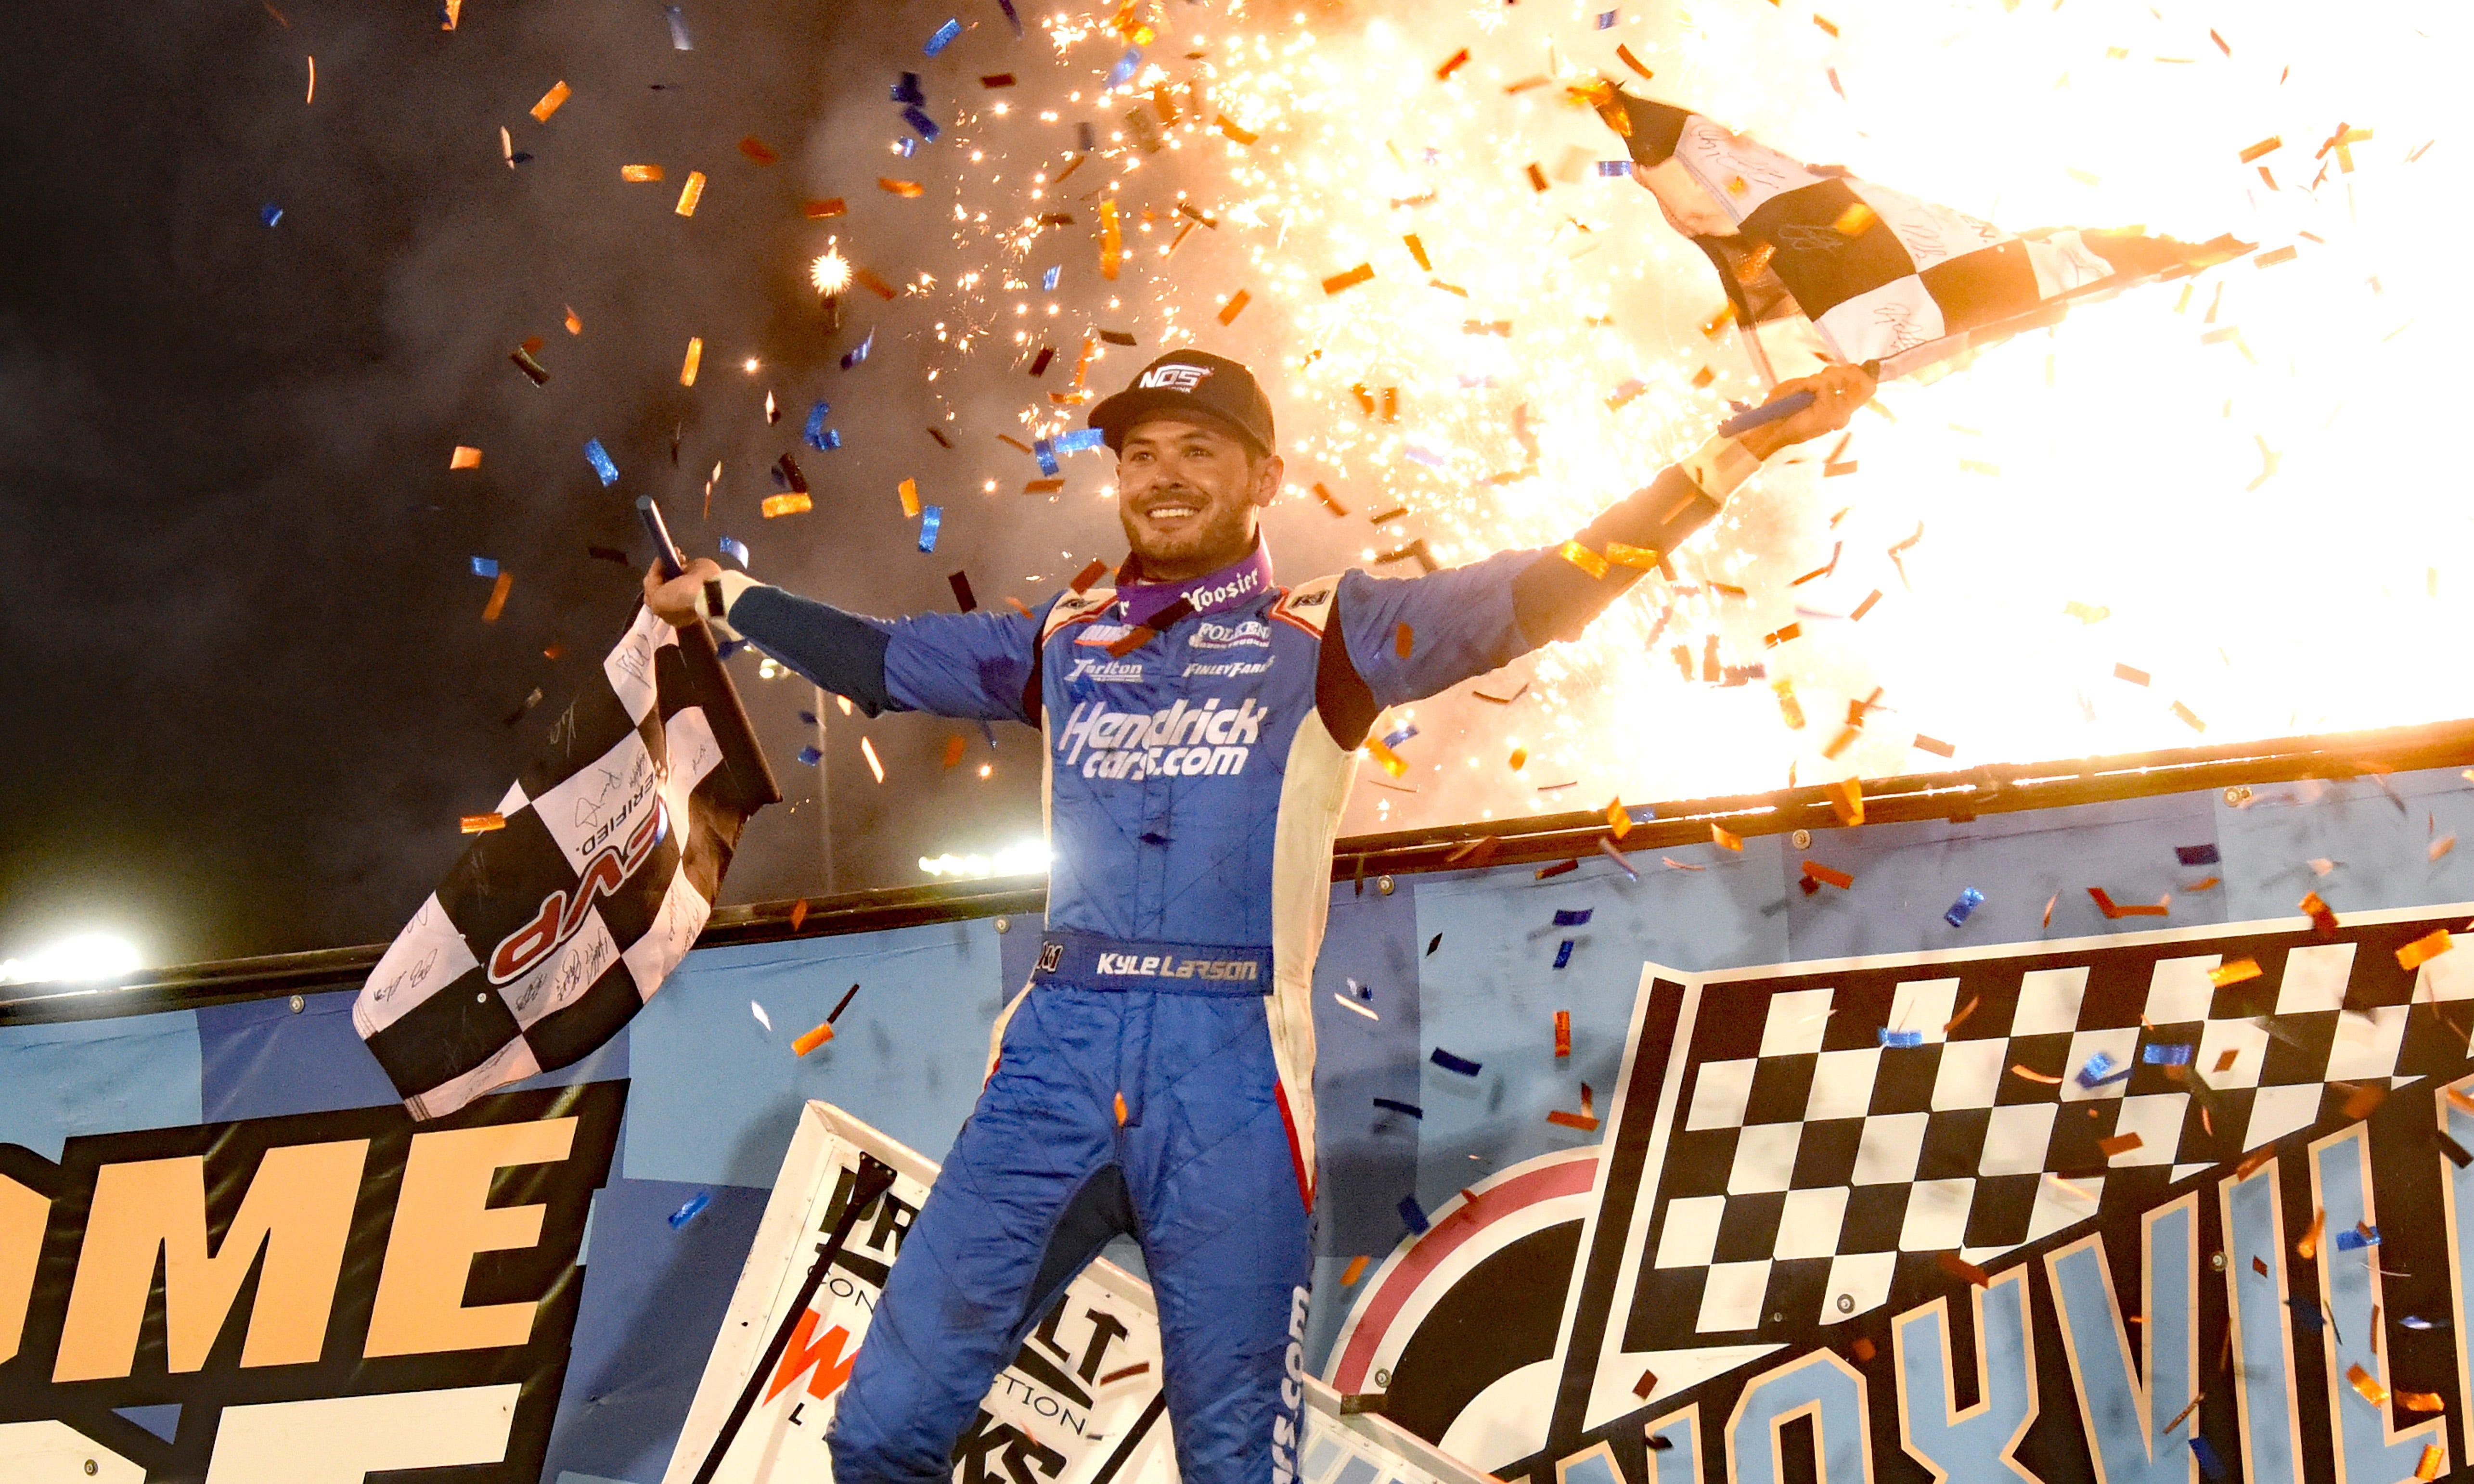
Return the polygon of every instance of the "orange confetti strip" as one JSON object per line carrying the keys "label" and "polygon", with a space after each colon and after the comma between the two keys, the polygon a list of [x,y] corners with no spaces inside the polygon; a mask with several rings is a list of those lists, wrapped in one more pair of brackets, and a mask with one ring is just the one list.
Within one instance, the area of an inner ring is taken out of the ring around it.
{"label": "orange confetti strip", "polygon": [[1609,568],[1607,561],[1576,540],[1566,540],[1559,549],[1559,556],[1594,578],[1603,579]]}
{"label": "orange confetti strip", "polygon": [[1101,204],[1102,230],[1100,251],[1100,271],[1104,278],[1112,280],[1117,277],[1123,262],[1123,244],[1118,203],[1112,199]]}
{"label": "orange confetti strip", "polygon": [[1245,129],[1224,113],[1216,118],[1215,127],[1231,141],[1241,146],[1249,146],[1260,137],[1256,132]]}
{"label": "orange confetti strip", "polygon": [[779,155],[757,136],[749,135],[742,138],[737,145],[740,153],[759,166],[769,166],[778,162]]}
{"label": "orange confetti strip", "polygon": [[2213,987],[2219,988],[2260,977],[2263,971],[2254,959],[2245,957],[2226,961],[2208,971],[2208,977]]}
{"label": "orange confetti strip", "polygon": [[853,269],[852,281],[887,301],[897,298],[898,291],[869,268],[861,266]]}
{"label": "orange confetti strip", "polygon": [[1559,1010],[1554,1013],[1554,1054],[1559,1059],[1569,1058],[1572,1050],[1571,1018],[1569,1010]]}
{"label": "orange confetti strip", "polygon": [[1452,74],[1470,60],[1470,51],[1465,47],[1455,52],[1437,68],[1436,75],[1439,81],[1448,80]]}
{"label": "orange confetti strip", "polygon": [[1404,659],[1411,658],[1414,644],[1414,631],[1411,625],[1403,623],[1398,625],[1395,632],[1395,646],[1397,657]]}
{"label": "orange confetti strip", "polygon": [[2341,1112],[2342,1116],[2350,1120],[2365,1118],[2382,1105],[2388,1094],[2386,1087],[2375,1084],[2365,1084],[2352,1089]]}
{"label": "orange confetti strip", "polygon": [[2177,700],[2171,706],[2171,710],[2173,715],[2195,731],[2204,732],[2206,729],[2206,723],[2183,702]]}
{"label": "orange confetti strip", "polygon": [[1741,837],[1727,830],[1722,826],[1713,822],[1710,826],[1713,843],[1723,849],[1740,853],[1744,848]]}
{"label": "orange confetti strip", "polygon": [[1038,494],[1058,492],[1063,489],[1065,481],[1060,477],[1031,480],[1025,483],[1022,491],[1027,494]]}
{"label": "orange confetti strip", "polygon": [[1863,824],[1865,816],[1860,784],[1853,778],[1834,781],[1827,786],[1831,806],[1841,825],[1852,827]]}
{"label": "orange confetti strip", "polygon": [[1529,755],[1526,749],[1516,747],[1509,755],[1508,766],[1513,771],[1518,771],[1524,767]]}
{"label": "orange confetti strip", "polygon": [[549,88],[529,111],[538,122],[546,123],[571,95],[571,87],[562,80]]}
{"label": "orange confetti strip", "polygon": [[1946,1022],[1943,1029],[1946,1036],[1954,1030],[1972,1017],[1981,1002],[1981,994],[1971,997],[1970,1001],[1950,1020]]}
{"label": "orange confetti strip", "polygon": [[1833,23],[1816,13],[1811,18],[1813,25],[1829,36],[1834,38],[1840,36],[1839,28]]}
{"label": "orange confetti strip", "polygon": [[2427,858],[2435,862],[2449,853],[2457,845],[2457,838],[2453,833],[2433,841],[2427,849]]}
{"label": "orange confetti strip", "polygon": [[876,781],[881,785],[885,780],[885,771],[870,739],[863,736],[861,741],[861,749],[865,759]]}
{"label": "orange confetti strip", "polygon": [[479,448],[466,445],[455,445],[450,458],[450,470],[479,468],[483,453]]}
{"label": "orange confetti strip", "polygon": [[1403,243],[1421,271],[1432,272],[1432,266],[1420,238],[1415,232],[1403,236]]}
{"label": "orange confetti strip", "polygon": [[1980,1267],[1965,1259],[1953,1250],[1938,1254],[1937,1260],[1942,1270],[1953,1277],[1980,1287],[1989,1288],[1989,1275]]}
{"label": "orange confetti strip", "polygon": [[1378,738],[1369,736],[1365,745],[1368,753],[1387,773],[1395,778],[1403,777],[1408,769],[1408,763]]}
{"label": "orange confetti strip", "polygon": [[682,387],[693,387],[699,370],[702,348],[701,337],[691,337],[687,347],[679,378]]}
{"label": "orange confetti strip", "polygon": [[2250,164],[2282,147],[2281,136],[2271,135],[2240,151],[2239,160],[2244,164]]}
{"label": "orange confetti strip", "polygon": [[1551,1123],[1584,1132],[1594,1132],[1599,1126],[1600,1120],[1594,1116],[1555,1110],[1546,1113],[1546,1119]]}
{"label": "orange confetti strip", "polygon": [[2057,1075],[2049,1075],[2030,1068],[2023,1065],[2014,1064],[2009,1069],[2013,1074],[2033,1082],[2050,1086],[2058,1086],[2064,1079]]}
{"label": "orange confetti strip", "polygon": [[1696,389],[1706,389],[1715,381],[1715,372],[1710,367],[1704,365],[1695,371],[1690,379],[1690,385]]}
{"label": "orange confetti strip", "polygon": [[2110,1159],[2142,1148],[2145,1141],[2138,1133],[2128,1133],[2098,1138],[2098,1145],[2100,1152]]}
{"label": "orange confetti strip", "polygon": [[1654,76],[1652,70],[1642,64],[1637,57],[1631,53],[1626,45],[1619,43],[1616,49],[1618,59],[1644,80],[1652,80]]}
{"label": "orange confetti strip", "polygon": [[583,326],[582,321],[571,306],[566,306],[564,325],[571,336],[580,336]]}
{"label": "orange confetti strip", "polygon": [[2439,1443],[2427,1444],[2419,1460],[2413,1477],[2424,1484],[2438,1479],[2446,1467],[2447,1455],[2445,1448]]}
{"label": "orange confetti strip", "polygon": [[2436,1394],[2399,1390],[2393,1394],[2395,1401],[2407,1410],[2421,1413],[2437,1414],[2446,1412],[2445,1400]]}
{"label": "orange confetti strip", "polygon": [[794,932],[798,931],[809,914],[809,902],[803,898],[795,902],[789,916],[790,926]]}
{"label": "orange confetti strip", "polygon": [[1619,798],[1610,801],[1604,812],[1613,837],[1619,842],[1633,829],[1633,824]]}
{"label": "orange confetti strip", "polygon": [[[1225,326],[1231,324],[1250,300],[1250,292],[1241,288],[1218,310],[1218,321]],[[1333,503],[1326,497],[1325,504]]]}
{"label": "orange confetti strip", "polygon": [[1860,201],[1850,205],[1832,222],[1833,229],[1843,236],[1853,238],[1860,235],[1878,222],[1878,216],[1869,205]]}
{"label": "orange confetti strip", "polygon": [[665,179],[664,167],[659,164],[627,164],[621,166],[621,180],[628,183],[659,183]]}
{"label": "orange confetti strip", "polygon": [[1120,1089],[1114,1096],[1114,1110],[1116,1122],[1119,1127],[1125,1127],[1128,1118],[1128,1109],[1123,1093]]}
{"label": "orange confetti strip", "polygon": [[501,613],[512,586],[513,579],[511,571],[501,570],[494,583],[491,595],[486,605],[482,617],[485,623],[495,623]]}
{"label": "orange confetti strip", "polygon": [[916,518],[922,514],[922,504],[914,479],[905,479],[900,484],[897,491],[905,517]]}
{"label": "orange confetti strip", "polygon": [[2413,971],[2428,961],[2451,950],[2453,940],[2448,930],[2441,928],[2395,949],[2396,958],[2402,969]]}
{"label": "orange confetti strip", "polygon": [[2383,1385],[2358,1363],[2349,1365],[2346,1374],[2347,1380],[2354,1390],[2374,1406],[2383,1407],[2388,1405],[2390,1394]]}
{"label": "orange confetti strip", "polygon": [[809,199],[803,203],[803,213],[808,219],[815,220],[836,217],[845,214],[847,210],[846,201],[839,197],[827,199]]}
{"label": "orange confetti strip", "polygon": [[460,816],[460,828],[462,833],[469,834],[484,833],[505,827],[505,819],[501,813],[491,812],[480,814]]}
{"label": "orange confetti strip", "polygon": [[1361,1254],[1354,1257],[1344,1271],[1341,1281],[1343,1287],[1353,1286],[1363,1275],[1370,1262],[1368,1255]]}
{"label": "orange confetti strip", "polygon": [[950,770],[961,761],[966,750],[966,739],[958,734],[948,738],[944,751],[942,764],[943,768]]}
{"label": "orange confetti strip", "polygon": [[792,1041],[792,1048],[796,1057],[803,1058],[818,1047],[832,1041],[836,1034],[835,1027],[829,1023],[820,1023]]}
{"label": "orange confetti strip", "polygon": [[1807,859],[1802,862],[1803,874],[1811,879],[1841,890],[1852,889],[1853,875],[1813,860]]}
{"label": "orange confetti strip", "polygon": [[2213,1068],[2214,1074],[2221,1074],[2231,1069],[2239,1058],[2239,1051],[2234,1048],[2225,1048],[2219,1055]]}
{"label": "orange confetti strip", "polygon": [[1335,295],[1356,285],[1372,280],[1375,275],[1370,263],[1362,263],[1340,274],[1324,278],[1321,284],[1325,295]]}
{"label": "orange confetti strip", "polygon": [[1858,1335],[1850,1345],[1850,1352],[1859,1364],[1868,1364],[1878,1352],[1874,1344],[1868,1337]]}
{"label": "orange confetti strip", "polygon": [[762,517],[768,519],[784,515],[807,513],[813,509],[812,496],[799,491],[766,496],[761,503]]}
{"label": "orange confetti strip", "polygon": [[2325,1219],[2324,1209],[2316,1209],[2308,1230],[2295,1245],[2295,1254],[2306,1261],[2316,1257],[2319,1249],[2319,1240],[2323,1231]]}
{"label": "orange confetti strip", "polygon": [[1657,570],[1663,564],[1663,556],[1657,548],[1635,546],[1624,542],[1609,541],[1603,558],[1608,563],[1641,570]]}
{"label": "orange confetti strip", "polygon": [[916,199],[924,193],[924,187],[918,182],[885,177],[879,177],[878,183],[882,190],[905,199]]}
{"label": "orange confetti strip", "polygon": [[690,171],[674,209],[675,214],[691,218],[700,201],[707,179],[701,171]]}
{"label": "orange confetti strip", "polygon": [[1535,192],[1542,193],[1550,188],[1546,178],[1539,164],[1532,162],[1524,167],[1526,177]]}
{"label": "orange confetti strip", "polygon": [[2042,919],[2042,926],[2050,929],[2053,912],[2058,900],[2058,891],[2050,896],[2044,909]]}

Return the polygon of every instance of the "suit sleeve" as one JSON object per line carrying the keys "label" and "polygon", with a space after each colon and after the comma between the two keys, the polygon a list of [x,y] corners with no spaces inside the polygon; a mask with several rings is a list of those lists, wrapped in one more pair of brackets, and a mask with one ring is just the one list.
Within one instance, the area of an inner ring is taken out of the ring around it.
{"label": "suit sleeve", "polygon": [[859,615],[767,586],[743,582],[731,585],[724,611],[727,628],[825,690],[846,697],[871,716],[889,710],[918,710],[958,718],[1030,721],[1035,695],[1037,622],[1021,614],[982,611],[957,614],[925,614],[890,620]]}
{"label": "suit sleeve", "polygon": [[[1644,574],[1636,566],[1611,565],[1604,577],[1594,577],[1552,549],[1504,552],[1473,564],[1406,579],[1383,579],[1353,571],[1343,577],[1335,606],[1347,659],[1379,707],[1420,699],[1500,666],[1550,641],[1572,639]],[[1605,511],[1573,538],[1580,544],[1601,554],[1612,541],[1669,554],[1717,515],[1727,495],[1760,465],[1732,441],[1716,440]]]}

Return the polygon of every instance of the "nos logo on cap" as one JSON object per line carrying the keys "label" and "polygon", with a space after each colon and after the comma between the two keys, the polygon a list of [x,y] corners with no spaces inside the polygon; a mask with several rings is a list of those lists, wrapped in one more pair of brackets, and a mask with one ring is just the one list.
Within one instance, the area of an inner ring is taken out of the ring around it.
{"label": "nos logo on cap", "polygon": [[1191,393],[1212,372],[1209,368],[1182,365],[1166,365],[1152,368],[1141,377],[1137,384],[1140,389],[1155,389],[1164,388]]}

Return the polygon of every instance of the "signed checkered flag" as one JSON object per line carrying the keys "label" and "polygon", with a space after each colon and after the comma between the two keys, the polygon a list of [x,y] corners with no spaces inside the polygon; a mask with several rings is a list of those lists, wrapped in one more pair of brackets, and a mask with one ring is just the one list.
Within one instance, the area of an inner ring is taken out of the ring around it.
{"label": "signed checkered flag", "polygon": [[416,1117],[445,1116],[492,1089],[579,1060],[615,1036],[682,959],[702,929],[746,818],[780,796],[709,634],[701,625],[682,633],[643,610],[602,665],[600,674],[555,722],[546,749],[497,805],[505,826],[480,834],[385,952],[356,1001],[353,1022]]}
{"label": "signed checkered flag", "polygon": [[2013,234],[1979,219],[1856,178],[1835,167],[1809,167],[1688,109],[1638,99],[1608,84],[1598,110],[1625,143],[1670,223],[1703,249],[1716,267],[1749,352],[1772,383],[1797,373],[1819,353],[1852,364],[1878,363],[1881,379],[1922,371],[2010,335],[2057,322],[2069,302],[2107,296],[2145,282],[2186,275],[2245,253],[2253,247],[2226,235],[2198,246],[2130,231],[2063,228]]}

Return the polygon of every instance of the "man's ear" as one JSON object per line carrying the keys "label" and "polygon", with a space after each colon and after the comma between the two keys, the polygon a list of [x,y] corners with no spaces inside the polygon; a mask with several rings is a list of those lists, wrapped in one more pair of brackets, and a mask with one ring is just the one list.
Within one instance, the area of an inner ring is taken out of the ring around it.
{"label": "man's ear", "polygon": [[1282,487],[1285,467],[1281,458],[1274,454],[1266,457],[1256,467],[1254,473],[1254,487],[1250,493],[1254,506],[1267,508],[1272,504]]}

